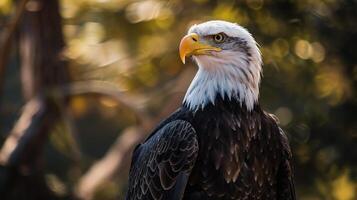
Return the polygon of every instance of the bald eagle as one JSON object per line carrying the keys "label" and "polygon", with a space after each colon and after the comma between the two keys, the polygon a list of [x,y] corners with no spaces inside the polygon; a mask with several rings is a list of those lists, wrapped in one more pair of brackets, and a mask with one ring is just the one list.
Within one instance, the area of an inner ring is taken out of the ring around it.
{"label": "bald eagle", "polygon": [[138,145],[134,151],[129,176],[128,190],[126,196],[126,200],[147,200],[151,199],[160,200],[264,200],[296,200],[291,161],[291,153],[287,138],[278,125],[274,117],[262,110],[258,103],[259,87],[262,71],[262,57],[256,42],[250,33],[244,28],[237,24],[224,21],[209,21],[204,23],[193,25],[181,41],[179,50],[181,59],[185,64],[185,58],[191,56],[198,67],[198,71],[187,91],[181,107],[161,123],[142,144]]}

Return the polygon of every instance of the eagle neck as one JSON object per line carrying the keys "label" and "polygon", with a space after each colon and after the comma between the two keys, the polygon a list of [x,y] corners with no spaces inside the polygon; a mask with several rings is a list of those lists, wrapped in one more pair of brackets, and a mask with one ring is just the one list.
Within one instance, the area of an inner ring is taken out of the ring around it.
{"label": "eagle neck", "polygon": [[198,71],[188,89],[183,102],[190,110],[195,112],[200,109],[204,109],[207,105],[211,104],[215,105],[215,102],[218,97],[222,98],[224,101],[227,97],[228,100],[238,101],[240,103],[241,107],[245,107],[248,111],[252,110],[255,104],[257,103],[259,94],[259,82],[260,80],[256,83],[249,81],[249,78],[243,74],[249,74],[249,72],[242,71],[241,68],[233,66],[227,66],[223,65],[223,66],[212,68],[199,67]]}

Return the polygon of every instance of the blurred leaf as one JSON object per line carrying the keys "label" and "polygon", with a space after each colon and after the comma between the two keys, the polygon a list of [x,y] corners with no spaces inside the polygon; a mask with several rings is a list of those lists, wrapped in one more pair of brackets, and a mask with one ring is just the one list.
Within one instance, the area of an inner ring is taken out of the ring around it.
{"label": "blurred leaf", "polygon": [[356,183],[351,181],[349,177],[349,173],[346,169],[346,171],[342,173],[339,177],[334,180],[332,184],[333,188],[333,192],[332,190],[333,195],[336,199],[337,200],[351,200],[356,198]]}
{"label": "blurred leaf", "polygon": [[62,197],[68,194],[68,192],[66,186],[56,175],[52,174],[47,174],[45,177],[47,184],[52,191],[57,195],[61,197]]}
{"label": "blurred leaf", "polygon": [[10,14],[10,13],[12,9],[12,1],[10,0],[0,0],[0,14],[2,15],[6,15]]}

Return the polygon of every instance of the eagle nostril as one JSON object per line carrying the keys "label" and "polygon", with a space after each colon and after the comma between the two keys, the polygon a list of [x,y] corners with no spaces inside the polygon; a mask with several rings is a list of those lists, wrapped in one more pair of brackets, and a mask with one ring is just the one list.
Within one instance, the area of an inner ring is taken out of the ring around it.
{"label": "eagle nostril", "polygon": [[197,38],[193,37],[192,36],[192,40],[196,42],[198,41]]}

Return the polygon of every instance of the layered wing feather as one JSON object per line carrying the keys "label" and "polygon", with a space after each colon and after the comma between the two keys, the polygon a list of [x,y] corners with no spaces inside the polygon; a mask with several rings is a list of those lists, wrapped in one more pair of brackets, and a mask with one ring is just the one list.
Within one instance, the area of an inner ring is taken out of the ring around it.
{"label": "layered wing feather", "polygon": [[188,179],[188,178],[196,160],[198,152],[198,145],[196,133],[190,123],[182,120],[176,120],[168,123],[154,133],[145,143],[138,146],[134,151],[132,163],[129,175],[129,184],[126,199],[129,200],[147,200],[151,199],[158,200],[177,200],[182,199]]}

